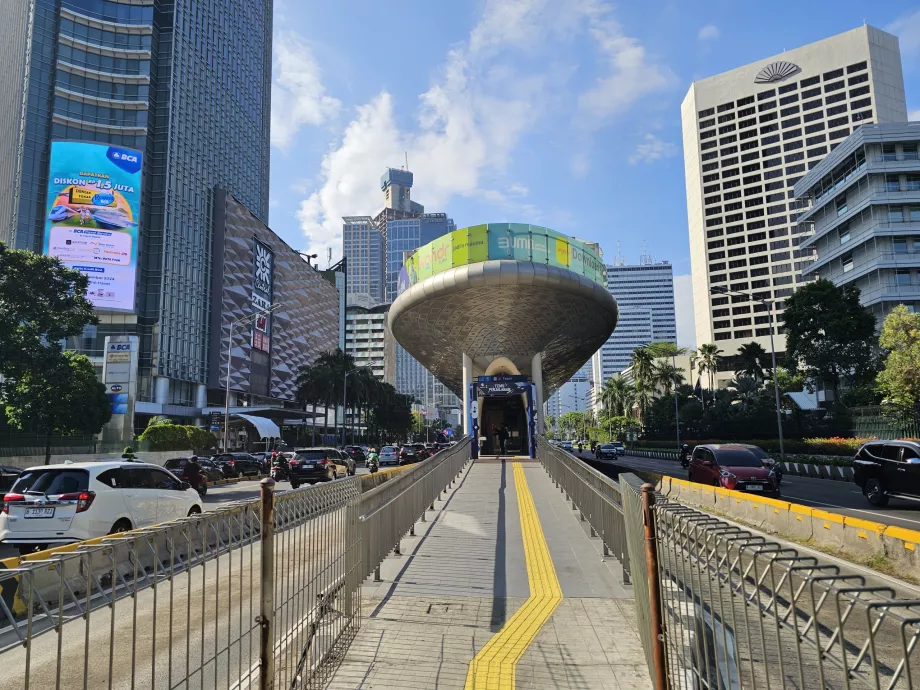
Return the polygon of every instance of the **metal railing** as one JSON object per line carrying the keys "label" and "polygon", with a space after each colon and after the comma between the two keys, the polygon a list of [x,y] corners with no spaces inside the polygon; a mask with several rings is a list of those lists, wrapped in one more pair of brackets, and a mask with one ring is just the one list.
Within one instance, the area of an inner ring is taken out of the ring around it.
{"label": "metal railing", "polygon": [[630,581],[630,555],[627,549],[626,535],[620,486],[616,482],[561,449],[550,444],[545,438],[541,437],[537,445],[537,457],[555,484],[580,512],[581,518],[589,523],[592,534],[600,537],[603,542],[605,556],[614,555],[623,566],[624,583]]}
{"label": "metal railing", "polygon": [[[656,678],[655,645],[660,642],[666,681],[657,687],[684,688],[886,688],[920,688],[920,600],[897,600],[894,589],[869,582],[865,577],[761,535],[647,492],[650,505],[643,514],[641,481],[632,474],[620,474],[634,574],[636,602],[650,673]],[[635,552],[645,547],[645,560]],[[655,611],[661,626],[656,628]]]}
{"label": "metal railing", "polygon": [[262,480],[262,497],[168,523],[43,552],[21,560],[7,559],[0,570],[0,690],[30,688],[286,688],[323,688],[360,626],[360,588],[363,581],[414,526],[441,491],[451,483],[469,460],[468,438],[417,465],[275,494],[272,480]]}

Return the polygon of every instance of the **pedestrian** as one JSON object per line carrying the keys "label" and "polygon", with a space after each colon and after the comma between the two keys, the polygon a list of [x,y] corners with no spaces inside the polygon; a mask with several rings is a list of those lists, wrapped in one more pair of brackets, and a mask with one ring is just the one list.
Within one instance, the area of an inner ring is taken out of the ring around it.
{"label": "pedestrian", "polygon": [[500,454],[504,455],[506,452],[506,445],[510,434],[506,424],[503,424],[498,433],[500,445]]}

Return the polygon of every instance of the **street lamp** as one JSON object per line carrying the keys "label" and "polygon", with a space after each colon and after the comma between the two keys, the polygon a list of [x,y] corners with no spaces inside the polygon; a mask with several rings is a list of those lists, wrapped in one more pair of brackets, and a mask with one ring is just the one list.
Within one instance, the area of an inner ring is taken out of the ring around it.
{"label": "street lamp", "polygon": [[774,301],[766,298],[755,296],[754,294],[731,290],[720,286],[714,286],[710,288],[710,294],[730,295],[728,294],[742,296],[765,305],[769,315],[771,352],[776,413],[778,434],[780,449],[780,455],[784,460],[784,447],[779,389],[778,384],[777,365],[773,331],[773,307]]}
{"label": "street lamp", "polygon": [[347,403],[347,381],[348,377],[356,373],[359,370],[355,369],[350,371],[346,371],[343,380],[343,410],[342,443],[343,447],[346,443],[346,437],[347,429],[346,425],[347,419],[346,415]]}
{"label": "street lamp", "polygon": [[318,258],[318,254],[309,254],[305,252],[297,250],[294,250],[294,252],[305,258],[308,265],[313,266],[309,260]]}
{"label": "street lamp", "polygon": [[254,320],[260,316],[264,316],[273,312],[277,307],[282,306],[283,302],[279,302],[271,305],[265,309],[244,317],[231,321],[230,326],[228,340],[226,385],[225,394],[225,413],[223,443],[224,453],[229,451],[228,439],[229,429],[229,404],[230,382],[232,355],[232,342],[233,332],[236,325]]}

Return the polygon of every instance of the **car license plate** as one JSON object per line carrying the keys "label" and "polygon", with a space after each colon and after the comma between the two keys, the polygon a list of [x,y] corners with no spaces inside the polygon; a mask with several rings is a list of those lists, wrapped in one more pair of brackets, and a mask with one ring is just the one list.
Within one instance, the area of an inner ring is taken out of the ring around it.
{"label": "car license plate", "polygon": [[750,491],[762,491],[763,487],[760,485],[748,485],[747,489]]}
{"label": "car license plate", "polygon": [[53,518],[55,513],[55,508],[43,507],[39,507],[37,508],[25,508],[24,517],[28,519],[45,518]]}
{"label": "car license plate", "polygon": [[315,466],[315,464],[313,463],[306,463],[302,466],[306,469],[313,469]]}

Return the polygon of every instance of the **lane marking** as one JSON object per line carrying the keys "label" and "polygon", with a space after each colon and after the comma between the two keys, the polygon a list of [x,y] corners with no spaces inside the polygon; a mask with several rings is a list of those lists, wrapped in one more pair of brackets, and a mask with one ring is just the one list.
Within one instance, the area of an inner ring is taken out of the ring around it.
{"label": "lane marking", "polygon": [[491,638],[470,663],[464,690],[514,690],[516,681],[516,666],[545,623],[550,618],[562,599],[562,591],[527,482],[522,464],[514,461],[513,469],[530,592],[530,596],[497,633]]}
{"label": "lane marking", "polygon": [[[916,524],[920,524],[920,520],[914,520],[883,512],[859,509],[827,503],[808,498],[805,498],[788,495],[792,498],[802,501],[806,501],[820,505],[837,508],[843,510],[848,510],[874,516],[877,518],[884,517],[893,520],[899,520]],[[784,500],[788,496],[784,492],[783,496]],[[889,526],[895,527],[898,525],[890,525]]]}

